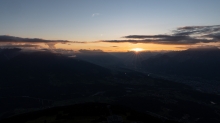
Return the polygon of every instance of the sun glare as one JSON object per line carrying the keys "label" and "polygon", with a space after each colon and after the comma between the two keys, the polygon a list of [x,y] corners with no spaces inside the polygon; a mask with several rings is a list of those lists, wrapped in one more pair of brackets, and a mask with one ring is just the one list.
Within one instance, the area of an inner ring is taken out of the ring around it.
{"label": "sun glare", "polygon": [[131,51],[140,52],[144,50],[143,48],[135,48],[131,49]]}

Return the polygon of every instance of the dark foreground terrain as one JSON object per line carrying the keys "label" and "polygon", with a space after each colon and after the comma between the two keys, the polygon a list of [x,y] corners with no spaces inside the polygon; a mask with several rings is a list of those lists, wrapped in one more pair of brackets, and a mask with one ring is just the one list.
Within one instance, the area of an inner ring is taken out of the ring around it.
{"label": "dark foreground terrain", "polygon": [[143,123],[177,123],[177,122],[162,118],[156,117],[142,113],[129,109],[129,108],[117,105],[112,105],[101,103],[82,103],[84,104],[79,104],[68,106],[57,107],[39,111],[24,114],[15,116],[7,119],[2,120],[1,123],[10,123],[14,122],[25,123],[70,123],[76,122],[79,123],[130,123],[134,122]]}
{"label": "dark foreground terrain", "polygon": [[[220,95],[206,93],[194,90],[189,86],[183,84],[161,79],[154,78],[139,72],[118,67],[114,70],[102,67],[76,58],[71,58],[60,54],[47,51],[31,52],[24,52],[18,49],[10,49],[8,50],[2,50],[0,53],[0,105],[0,116],[3,122],[8,122],[9,120],[37,122],[71,122],[75,120],[82,120],[79,122],[98,122],[105,121],[113,115],[116,115],[123,118],[124,122],[138,121],[147,122],[154,120],[159,122],[164,121],[168,121],[202,123],[220,123]],[[122,107],[113,108],[111,113],[106,105],[122,105]],[[134,113],[131,112],[142,112],[140,113]],[[87,102],[95,102],[93,103],[85,103]],[[74,105],[68,107],[67,105]]]}

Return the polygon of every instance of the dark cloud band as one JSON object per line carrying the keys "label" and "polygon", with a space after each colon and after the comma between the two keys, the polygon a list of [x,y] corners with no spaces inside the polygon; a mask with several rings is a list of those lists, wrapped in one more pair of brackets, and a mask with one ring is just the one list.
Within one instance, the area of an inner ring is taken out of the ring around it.
{"label": "dark cloud band", "polygon": [[22,42],[26,43],[24,42],[33,43],[52,43],[50,42],[59,43],[66,43],[70,41],[64,40],[47,40],[36,38],[23,38],[11,36],[3,35],[1,36],[0,37],[0,42]]}
{"label": "dark cloud band", "polygon": [[[85,42],[72,41],[62,40],[48,40],[36,38],[23,38],[12,36],[4,35],[0,35],[0,43],[11,43],[6,46],[3,47],[24,47],[22,48],[27,47],[37,47],[39,46],[35,44],[41,43],[45,43],[43,44],[49,45],[47,46],[51,49],[55,49],[55,44],[60,43],[64,44],[69,43],[87,43]],[[25,45],[21,45],[18,43],[26,43]]]}
{"label": "dark cloud band", "polygon": [[101,42],[104,42],[121,43],[121,42],[140,43],[146,43],[165,44],[183,44],[187,45],[188,44],[207,43],[216,42],[220,42],[220,25],[215,25],[213,26],[190,26],[180,27],[175,30],[172,31],[172,34],[158,35],[130,35],[122,37],[122,38],[126,38],[123,40],[105,40]]}

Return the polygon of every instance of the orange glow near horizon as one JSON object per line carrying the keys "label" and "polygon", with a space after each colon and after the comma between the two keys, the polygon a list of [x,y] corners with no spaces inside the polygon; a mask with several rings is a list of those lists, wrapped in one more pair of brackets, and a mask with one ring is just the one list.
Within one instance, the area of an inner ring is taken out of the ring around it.
{"label": "orange glow near horizon", "polygon": [[[21,42],[17,43],[18,42],[12,42],[14,43],[10,43],[10,45],[14,46],[18,45],[20,48],[27,49],[37,49],[35,50],[42,49],[55,49],[70,50],[77,51],[81,49],[88,50],[101,50],[104,52],[126,52],[133,51],[137,53],[140,52],[146,52],[151,51],[149,52],[160,51],[179,51],[184,50],[195,47],[204,46],[216,46],[216,47],[220,46],[220,43],[210,43],[208,44],[200,43],[192,45],[167,45],[163,44],[143,43],[130,43],[126,42],[122,43],[118,43],[100,42],[91,42],[79,43],[75,42],[61,43],[29,43],[30,45],[27,46],[28,43],[25,42]],[[5,47],[3,46],[7,47],[9,44],[8,42],[2,42],[1,44],[0,42],[0,46]],[[21,46],[24,45],[24,47]]]}
{"label": "orange glow near horizon", "polygon": [[144,51],[144,49],[142,48],[134,48],[130,50],[132,51],[139,52]]}
{"label": "orange glow near horizon", "polygon": [[86,43],[74,43],[60,44],[60,43],[55,45],[56,48],[59,49],[75,50],[76,51],[82,49],[92,50],[97,49],[101,50],[105,52],[122,52],[133,51],[137,52],[152,51],[170,50],[183,50],[187,49],[187,47],[183,45],[166,45],[160,44],[142,43],[135,44],[129,43],[117,43],[99,42],[95,43],[93,42],[90,42]]}

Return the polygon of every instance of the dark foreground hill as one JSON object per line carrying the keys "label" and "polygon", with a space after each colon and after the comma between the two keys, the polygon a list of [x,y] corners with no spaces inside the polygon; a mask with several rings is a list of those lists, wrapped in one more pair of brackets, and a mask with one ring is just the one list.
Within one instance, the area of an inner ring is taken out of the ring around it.
{"label": "dark foreground hill", "polygon": [[83,104],[79,104],[68,106],[57,107],[39,111],[23,114],[15,116],[2,120],[1,123],[13,123],[11,122],[27,123],[31,122],[32,123],[71,123],[75,122],[80,123],[132,123],[136,122],[141,123],[177,123],[177,122],[145,114],[146,113],[141,113],[126,107],[117,105],[112,105],[101,103],[81,103]]}
{"label": "dark foreground hill", "polygon": [[0,68],[0,117],[3,119],[14,115],[19,114],[46,109],[53,107],[84,103],[87,102],[99,102],[111,104],[117,104],[129,107],[139,112],[164,119],[171,119],[176,121],[187,122],[205,123],[208,121],[214,123],[219,123],[220,101],[220,96],[212,94],[202,93],[194,90],[190,87],[183,84],[165,80],[153,78],[138,72],[126,69],[111,70],[76,58],[71,58],[60,54],[47,51],[31,52],[25,52],[21,50],[17,50],[11,49],[15,51],[5,50],[1,51],[0,54],[5,59],[1,61]]}

